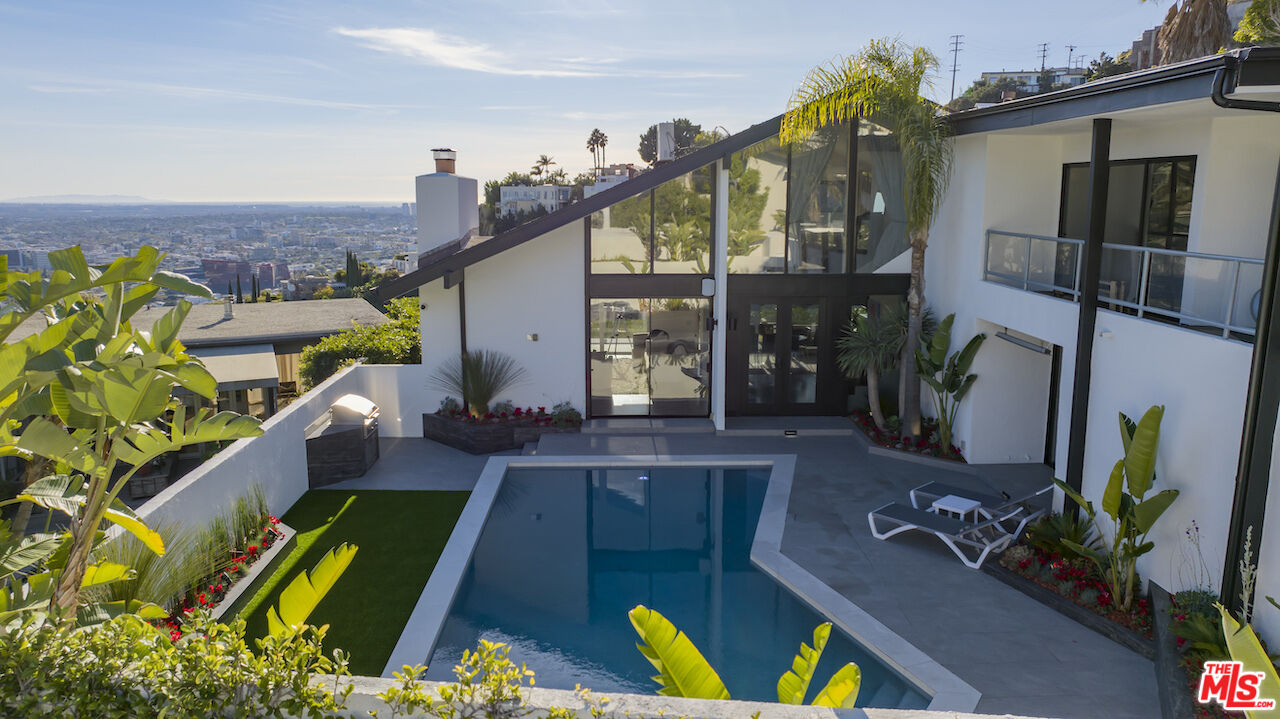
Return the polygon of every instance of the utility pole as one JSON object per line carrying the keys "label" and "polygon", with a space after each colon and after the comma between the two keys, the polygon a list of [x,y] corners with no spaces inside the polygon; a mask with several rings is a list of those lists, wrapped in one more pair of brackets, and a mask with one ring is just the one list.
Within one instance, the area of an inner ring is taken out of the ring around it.
{"label": "utility pole", "polygon": [[1068,57],[1068,61],[1066,66],[1069,70],[1072,66],[1072,59],[1073,53],[1077,46],[1071,45],[1066,45],[1069,52]]}
{"label": "utility pole", "polygon": [[951,90],[951,100],[955,99],[955,85],[956,75],[958,68],[958,53],[962,46],[963,34],[956,34],[951,36],[951,49],[953,53],[953,60]]}
{"label": "utility pole", "polygon": [[1041,73],[1046,69],[1046,61],[1049,44],[1047,43],[1041,43],[1039,46],[1040,50],[1041,60]]}

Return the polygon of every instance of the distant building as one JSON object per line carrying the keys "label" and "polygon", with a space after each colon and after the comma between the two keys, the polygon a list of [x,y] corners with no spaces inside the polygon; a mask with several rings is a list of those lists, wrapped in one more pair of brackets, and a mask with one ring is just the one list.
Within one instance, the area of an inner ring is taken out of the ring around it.
{"label": "distant building", "polygon": [[504,215],[510,215],[519,212],[530,212],[540,207],[551,213],[569,204],[572,187],[556,185],[539,185],[535,186],[501,186],[499,212]]}
{"label": "distant building", "polygon": [[285,282],[283,288],[283,296],[285,300],[310,300],[318,288],[325,286],[336,286],[341,283],[334,283],[330,277],[319,275],[308,275],[292,278]]}
{"label": "distant building", "polygon": [[398,256],[391,261],[391,266],[403,275],[417,269],[418,257],[406,255],[405,257]]}
{"label": "distant building", "polygon": [[265,234],[263,230],[259,228],[247,227],[236,227],[233,231],[233,239],[244,242],[261,241],[265,239]]}
{"label": "distant building", "polygon": [[251,265],[248,261],[202,258],[201,263],[205,278],[205,283],[215,292],[223,292],[229,285],[234,292],[238,279],[242,287],[248,287],[252,274]]}
{"label": "distant building", "polygon": [[[1003,70],[998,72],[983,72],[980,80],[991,85],[1001,80],[1011,79],[1018,83],[1019,90],[1030,93],[1039,93],[1048,89],[1042,90],[1039,85],[1041,70],[1027,70],[1007,71]],[[1052,73],[1052,81],[1055,86],[1073,87],[1083,83],[1085,70],[1078,67],[1064,67],[1046,68],[1045,72]]]}
{"label": "distant building", "polygon": [[584,198],[590,197],[638,175],[639,171],[632,162],[624,164],[614,164],[600,169],[595,179],[595,183],[584,188]]}
{"label": "distant building", "polygon": [[401,209],[404,215],[412,217],[416,216],[416,203],[407,203],[402,203]]}
{"label": "distant building", "polygon": [[49,262],[47,250],[12,249],[10,250],[0,250],[0,254],[6,255],[9,268],[27,271],[51,272],[52,268]]}
{"label": "distant building", "polygon": [[289,269],[287,263],[283,262],[269,262],[257,265],[256,272],[260,288],[265,289],[274,289],[282,282],[288,280],[289,276]]}

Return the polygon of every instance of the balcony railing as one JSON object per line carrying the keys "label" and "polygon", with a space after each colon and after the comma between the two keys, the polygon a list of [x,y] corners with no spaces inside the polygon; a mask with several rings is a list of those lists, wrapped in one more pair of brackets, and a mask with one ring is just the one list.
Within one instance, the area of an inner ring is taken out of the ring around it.
{"label": "balcony railing", "polygon": [[[1103,308],[1251,342],[1255,334],[1263,265],[1261,259],[1105,243],[1103,247],[1098,295]],[[1078,302],[1081,291],[1082,240],[988,230],[984,251],[984,280]]]}

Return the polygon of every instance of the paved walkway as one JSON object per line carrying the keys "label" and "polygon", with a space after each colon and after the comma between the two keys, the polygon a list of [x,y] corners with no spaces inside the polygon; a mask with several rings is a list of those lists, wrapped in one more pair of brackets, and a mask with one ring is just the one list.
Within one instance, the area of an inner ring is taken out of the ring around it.
{"label": "paved walkway", "polygon": [[[583,434],[546,435],[538,445],[537,455],[650,454],[796,454],[798,458],[783,552],[983,693],[978,712],[1078,719],[1153,719],[1160,716],[1152,663],[980,572],[967,569],[935,538],[911,532],[881,543],[869,535],[865,513],[887,501],[904,499],[909,488],[934,479],[991,492],[1002,488],[1013,495],[1048,482],[1048,469],[1038,465],[997,465],[980,467],[977,474],[951,471],[870,454],[861,439],[847,436],[721,436],[703,432],[613,435],[599,431]],[[486,460],[418,439],[383,440],[381,460],[366,477],[337,485],[333,488],[434,489],[469,489]]]}

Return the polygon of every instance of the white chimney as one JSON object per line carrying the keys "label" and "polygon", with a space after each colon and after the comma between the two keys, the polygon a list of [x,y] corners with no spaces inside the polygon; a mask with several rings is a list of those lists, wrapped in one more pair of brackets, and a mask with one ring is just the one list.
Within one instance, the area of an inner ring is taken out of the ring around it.
{"label": "white chimney", "polygon": [[234,318],[233,310],[233,299],[231,295],[226,295],[223,300],[224,308],[224,313],[223,320],[229,320]]}
{"label": "white chimney", "polygon": [[669,162],[674,159],[676,143],[675,122],[664,122],[658,124],[657,131],[657,163]]}
{"label": "white chimney", "polygon": [[456,176],[456,151],[446,148],[432,150],[436,165],[436,173],[418,176],[416,180],[416,194],[418,225],[418,254],[424,253],[477,231],[479,223],[478,208],[478,184],[476,179]]}

